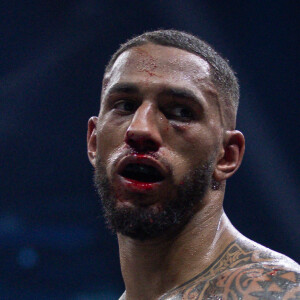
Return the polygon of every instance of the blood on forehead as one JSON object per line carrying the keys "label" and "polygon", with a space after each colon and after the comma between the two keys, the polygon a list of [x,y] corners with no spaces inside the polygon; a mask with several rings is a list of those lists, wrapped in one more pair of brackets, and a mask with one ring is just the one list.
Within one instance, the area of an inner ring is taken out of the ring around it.
{"label": "blood on forehead", "polygon": [[121,54],[117,59],[112,69],[112,73],[124,71],[124,68],[133,68],[137,71],[146,74],[150,77],[156,76],[161,78],[163,73],[171,75],[173,73],[177,78],[180,73],[180,77],[192,80],[209,78],[210,74],[210,67],[208,63],[199,56],[177,48],[158,45],[150,44],[146,44],[141,46],[131,48]]}
{"label": "blood on forehead", "polygon": [[137,48],[133,48],[133,49],[139,57],[139,59],[135,62],[137,62],[136,67],[137,68],[139,72],[143,72],[147,73],[151,78],[153,76],[162,77],[154,72],[157,68],[157,62],[156,60],[149,52],[144,49],[140,47],[135,47]]}
{"label": "blood on forehead", "polygon": [[218,93],[215,85],[212,81],[211,74],[211,68],[208,62],[197,55],[184,50],[172,47],[157,45],[151,43],[131,48],[120,54],[120,55],[116,60],[111,69],[105,76],[103,81],[102,94],[110,84],[118,81],[123,75],[125,77],[133,71],[141,74],[146,75],[145,79],[149,78],[155,81],[167,77],[175,83],[179,80],[184,80],[191,82],[203,90],[212,90],[217,98],[218,105],[218,109],[225,124],[229,121],[229,123],[235,124],[235,114],[232,108],[231,101],[227,97],[223,97]]}

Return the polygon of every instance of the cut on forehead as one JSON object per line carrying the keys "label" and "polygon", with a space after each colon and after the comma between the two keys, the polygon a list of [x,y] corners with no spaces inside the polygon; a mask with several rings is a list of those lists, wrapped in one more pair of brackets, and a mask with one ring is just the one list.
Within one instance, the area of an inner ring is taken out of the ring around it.
{"label": "cut on forehead", "polygon": [[[224,107],[224,116],[226,120],[227,127],[231,128],[235,128],[236,116],[239,99],[239,87],[237,79],[227,61],[220,56],[209,44],[194,36],[188,33],[174,30],[159,30],[157,31],[147,32],[129,40],[124,44],[122,44],[118,50],[114,53],[106,67],[105,74],[107,74],[111,69],[119,56],[128,49],[151,43],[156,45],[167,46],[181,49],[199,56],[207,62],[211,68],[211,79],[219,94],[219,99]],[[103,87],[106,85],[106,78],[104,78]]]}
{"label": "cut on forehead", "polygon": [[183,76],[188,76],[196,81],[201,82],[202,80],[211,81],[210,74],[210,65],[205,60],[200,57],[186,51],[177,48],[158,45],[149,43],[135,47],[132,47],[119,55],[112,67],[104,76],[109,79],[112,75],[124,70],[126,67],[130,73],[134,69],[140,72],[148,73],[149,76],[155,76],[158,72],[170,74],[174,73],[178,74],[182,73]]}

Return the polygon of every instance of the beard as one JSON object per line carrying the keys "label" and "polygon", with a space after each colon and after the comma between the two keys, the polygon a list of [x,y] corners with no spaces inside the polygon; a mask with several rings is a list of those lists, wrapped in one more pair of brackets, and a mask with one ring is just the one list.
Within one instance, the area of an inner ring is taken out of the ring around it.
{"label": "beard", "polygon": [[106,168],[98,156],[96,163],[94,178],[94,183],[101,200],[105,220],[110,230],[115,233],[120,233],[126,236],[143,241],[148,239],[157,238],[169,234],[174,234],[184,228],[184,227],[197,211],[197,207],[201,204],[203,198],[208,188],[211,184],[212,173],[212,160],[201,164],[189,171],[178,186],[173,183],[175,192],[171,200],[170,195],[164,195],[169,200],[163,199],[163,208],[159,210],[150,206],[117,207],[116,200],[116,193],[106,173]]}

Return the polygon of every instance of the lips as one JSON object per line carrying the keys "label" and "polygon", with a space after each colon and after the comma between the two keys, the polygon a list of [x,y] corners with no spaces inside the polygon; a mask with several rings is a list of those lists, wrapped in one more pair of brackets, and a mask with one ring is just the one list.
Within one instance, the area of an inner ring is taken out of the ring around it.
{"label": "lips", "polygon": [[118,174],[127,180],[131,180],[136,182],[147,183],[151,184],[152,183],[158,183],[164,180],[168,173],[165,167],[156,160],[149,156],[145,155],[131,155],[121,160],[117,169]]}
{"label": "lips", "polygon": [[148,165],[131,163],[127,165],[124,169],[121,174],[124,177],[128,179],[132,179],[138,181],[150,183],[153,182],[158,182],[163,180],[163,177],[159,171],[154,167]]}

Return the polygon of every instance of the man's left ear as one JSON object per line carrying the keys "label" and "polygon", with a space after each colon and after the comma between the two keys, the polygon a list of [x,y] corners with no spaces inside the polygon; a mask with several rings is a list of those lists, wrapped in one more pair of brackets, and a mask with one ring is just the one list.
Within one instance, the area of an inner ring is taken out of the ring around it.
{"label": "man's left ear", "polygon": [[221,155],[216,165],[213,176],[216,181],[220,182],[229,178],[236,172],[240,165],[242,161],[245,149],[245,139],[242,133],[236,129],[232,131],[226,131],[222,150]]}

